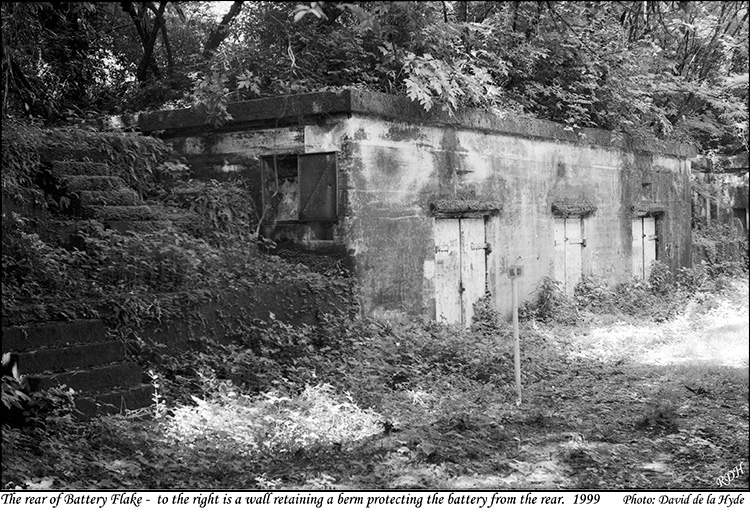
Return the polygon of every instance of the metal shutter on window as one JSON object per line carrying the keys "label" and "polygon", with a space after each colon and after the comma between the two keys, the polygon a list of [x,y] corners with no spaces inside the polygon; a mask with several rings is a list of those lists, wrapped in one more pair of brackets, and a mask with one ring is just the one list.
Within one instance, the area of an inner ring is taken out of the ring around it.
{"label": "metal shutter on window", "polygon": [[299,194],[300,205],[299,212],[299,221],[337,221],[337,182],[336,153],[330,153],[319,153],[303,154],[298,156]]}

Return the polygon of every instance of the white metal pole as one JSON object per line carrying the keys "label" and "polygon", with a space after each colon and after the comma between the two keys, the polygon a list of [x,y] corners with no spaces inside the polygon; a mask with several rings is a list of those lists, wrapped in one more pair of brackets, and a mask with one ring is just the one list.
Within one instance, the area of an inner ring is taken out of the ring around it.
{"label": "white metal pole", "polygon": [[512,298],[512,316],[513,326],[514,348],[515,377],[516,383],[517,400],[515,401],[518,407],[522,401],[521,374],[520,351],[519,334],[518,305],[518,300],[517,277],[511,278]]}

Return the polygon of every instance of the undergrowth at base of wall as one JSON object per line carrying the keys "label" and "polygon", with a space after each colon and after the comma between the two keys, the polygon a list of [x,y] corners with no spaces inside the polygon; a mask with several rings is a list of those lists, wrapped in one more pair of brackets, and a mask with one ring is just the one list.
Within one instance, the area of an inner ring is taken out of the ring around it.
{"label": "undergrowth at base of wall", "polygon": [[[510,329],[485,325],[471,331],[394,315],[383,321],[328,315],[317,325],[291,325],[275,320],[248,325],[243,337],[225,345],[206,340],[209,349],[168,355],[152,362],[150,373],[156,388],[153,407],[134,414],[100,418],[81,425],[63,411],[50,414],[39,427],[3,431],[3,485],[6,489],[236,487],[251,489],[465,488],[582,487],[690,487],[710,485],[725,468],[724,452],[734,452],[739,460],[747,459],[747,415],[740,405],[747,400],[747,373],[733,367],[653,365],[660,354],[686,353],[685,329],[700,330],[699,337],[715,335],[715,316],[744,318],[747,279],[733,281],[728,297],[707,293],[702,306],[696,294],[683,321],[660,323],[621,314],[631,322],[610,319],[607,328],[553,325],[530,321],[521,324],[524,403],[516,406]],[[724,360],[735,364],[746,335],[725,339],[737,352]],[[608,331],[613,328],[627,329],[628,337]],[[707,453],[706,441],[718,448]],[[642,466],[653,467],[644,478]]]}
{"label": "undergrowth at base of wall", "polygon": [[[540,282],[534,299],[524,304],[519,311],[519,318],[523,321],[535,321],[573,325],[584,323],[591,314],[625,315],[658,321],[664,321],[674,318],[688,300],[704,295],[721,291],[731,279],[748,275],[747,252],[747,239],[742,249],[732,252],[735,257],[719,258],[715,262],[703,261],[690,268],[682,268],[673,274],[665,264],[659,261],[652,263],[649,280],[635,279],[612,287],[605,279],[592,275],[584,276],[576,286],[572,297],[565,294],[560,283],[549,277],[543,278]],[[733,235],[732,243],[741,246],[742,240]]]}

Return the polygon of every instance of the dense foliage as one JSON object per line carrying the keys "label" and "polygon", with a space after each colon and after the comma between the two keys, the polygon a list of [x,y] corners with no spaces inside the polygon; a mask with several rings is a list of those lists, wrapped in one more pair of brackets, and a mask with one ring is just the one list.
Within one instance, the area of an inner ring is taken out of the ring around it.
{"label": "dense foliage", "polygon": [[708,247],[707,252],[712,255],[705,261],[697,264],[692,268],[680,268],[674,275],[663,262],[653,261],[648,281],[635,278],[629,282],[619,284],[613,287],[604,279],[595,275],[585,275],[576,286],[573,297],[566,296],[560,283],[548,277],[543,278],[538,285],[535,298],[524,305],[519,312],[521,319],[559,324],[585,324],[592,314],[624,314],[660,322],[672,319],[682,310],[686,301],[700,298],[708,291],[720,291],[727,281],[737,276],[747,274],[748,241],[746,235],[733,228],[719,226],[709,230],[694,230],[697,243]]}
{"label": "dense foliage", "polygon": [[522,113],[579,127],[597,127],[645,137],[693,141],[706,150],[733,153],[747,148],[748,52],[748,1],[710,2],[564,2],[317,2],[301,5],[290,2],[233,2],[219,22],[210,2],[3,3],[3,113],[27,113],[49,119],[181,105],[202,107],[211,122],[220,124],[228,119],[225,102],[262,96],[355,87],[411,97],[426,109],[439,108],[452,112],[467,106]]}
{"label": "dense foliage", "polygon": [[[3,428],[3,488],[215,487],[276,488],[493,486],[497,487],[691,487],[712,485],[729,457],[747,461],[747,374],[705,365],[699,370],[658,369],[641,359],[641,351],[676,350],[692,331],[730,337],[747,326],[729,320],[746,317],[747,239],[726,228],[698,228],[695,238],[706,262],[674,274],[657,262],[648,282],[635,280],[612,289],[594,275],[584,279],[568,299],[554,280],[542,280],[537,298],[522,309],[523,366],[528,401],[514,409],[510,330],[483,301],[470,331],[409,318],[355,319],[346,314],[319,317],[316,325],[290,325],[273,317],[236,322],[230,339],[199,338],[199,349],[173,352],[137,335],[143,324],[169,320],[227,288],[299,282],[316,294],[353,285],[344,269],[314,271],[262,253],[273,244],[259,237],[252,196],[241,182],[190,182],[188,168],[160,141],[130,133],[102,133],[84,126],[52,131],[38,124],[153,108],[195,105],[216,125],[227,121],[226,101],[352,87],[412,97],[426,109],[441,108],[452,114],[468,106],[525,114],[565,123],[569,128],[598,127],[654,138],[687,140],[719,153],[747,149],[747,2],[319,2],[303,6],[288,2],[234,2],[219,22],[207,2],[3,3],[3,114],[6,121],[30,116],[32,123],[6,122],[2,138],[2,190],[14,207],[3,211],[2,302],[3,322],[101,317],[147,371],[155,386],[154,406],[129,416],[104,417],[85,423],[73,420],[69,388],[30,394],[13,378],[3,377],[3,405],[26,409],[26,428]],[[43,148],[98,150],[111,172],[140,193],[168,225],[158,230],[126,234],[106,229],[102,222],[76,217],[75,198],[43,165]],[[673,461],[680,476],[665,472],[649,456],[655,449]],[[624,326],[645,325],[659,334],[638,330],[622,337],[596,337]],[[726,298],[736,278],[745,283],[743,300]],[[552,473],[550,453],[576,476]]]}

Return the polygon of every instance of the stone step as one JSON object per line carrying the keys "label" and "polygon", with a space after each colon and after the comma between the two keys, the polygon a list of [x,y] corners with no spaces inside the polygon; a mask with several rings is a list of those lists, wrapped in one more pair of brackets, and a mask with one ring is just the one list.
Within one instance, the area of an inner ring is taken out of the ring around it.
{"label": "stone step", "polygon": [[83,208],[84,216],[104,221],[123,220],[133,220],[137,221],[150,220],[157,220],[153,211],[147,205],[139,205],[135,206],[87,206]]}
{"label": "stone step", "polygon": [[81,206],[133,206],[142,204],[142,200],[136,192],[129,188],[122,188],[117,190],[99,191],[83,190],[78,192],[80,200]]}
{"label": "stone step", "polygon": [[32,391],[49,389],[61,385],[65,385],[79,392],[86,393],[100,392],[106,389],[135,386],[141,384],[142,372],[139,366],[133,362],[125,362],[68,372],[26,375],[29,386]]}
{"label": "stone step", "polygon": [[39,149],[38,151],[41,161],[45,161],[49,162],[54,161],[90,161],[99,162],[108,160],[108,155],[103,151],[95,149],[88,149],[68,147],[60,147],[48,146]]}
{"label": "stone step", "polygon": [[145,233],[149,233],[168,228],[173,225],[171,221],[148,221],[126,220],[113,220],[105,223],[106,227],[124,234],[128,232]]}
{"label": "stone step", "polygon": [[119,341],[111,341],[92,344],[80,344],[61,348],[43,349],[27,352],[19,353],[19,370],[21,374],[29,374],[49,372],[55,372],[102,365],[125,361],[127,356],[124,344]]}
{"label": "stone step", "polygon": [[67,176],[78,176],[82,175],[95,176],[107,176],[112,174],[110,166],[104,163],[72,161],[52,161],[50,170],[53,175],[60,177]]}
{"label": "stone step", "polygon": [[74,192],[83,191],[106,191],[127,188],[126,184],[121,178],[112,176],[65,176],[64,183],[69,190]]}
{"label": "stone step", "polygon": [[14,326],[3,328],[2,333],[2,352],[23,352],[35,350],[41,348],[49,348],[80,344],[94,344],[101,343],[104,339],[107,332],[101,320],[80,320],[73,322],[55,322],[39,323],[26,326]]}
{"label": "stone step", "polygon": [[81,414],[89,418],[95,416],[116,413],[120,413],[127,410],[134,410],[147,407],[153,404],[153,386],[150,384],[141,384],[129,388],[117,389],[106,392],[93,395],[85,395],[77,397],[75,400],[76,407]]}

